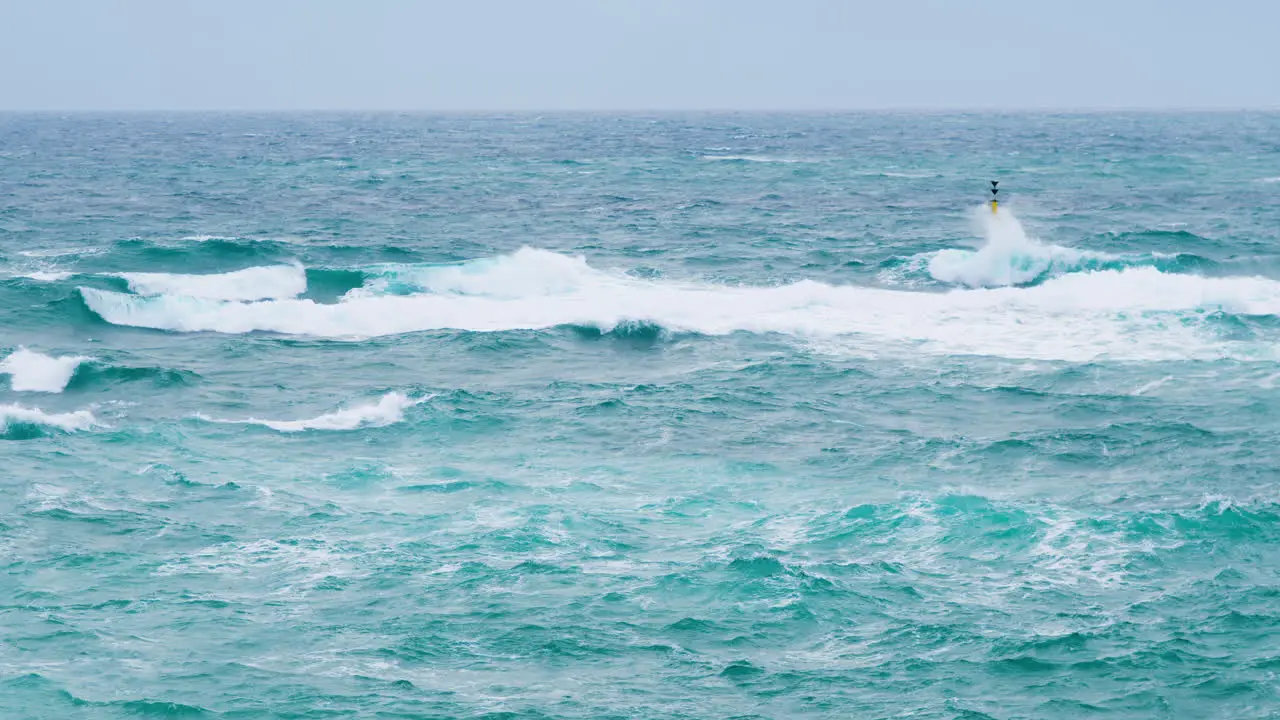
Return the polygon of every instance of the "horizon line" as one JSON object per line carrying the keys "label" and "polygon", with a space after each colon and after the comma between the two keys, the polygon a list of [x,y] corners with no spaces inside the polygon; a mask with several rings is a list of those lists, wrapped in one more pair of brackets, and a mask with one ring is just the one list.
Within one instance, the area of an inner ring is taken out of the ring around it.
{"label": "horizon line", "polygon": [[637,114],[790,114],[794,115],[843,114],[1024,114],[1052,113],[1071,114],[1136,113],[1207,113],[1280,112],[1280,105],[1238,106],[980,106],[886,106],[858,108],[774,108],[691,107],[643,108],[639,107],[538,109],[534,108],[338,108],[166,108],[162,107],[150,108],[0,108],[0,114],[196,114],[202,113],[245,114],[364,114],[471,115],[485,114],[508,115],[614,115]]}

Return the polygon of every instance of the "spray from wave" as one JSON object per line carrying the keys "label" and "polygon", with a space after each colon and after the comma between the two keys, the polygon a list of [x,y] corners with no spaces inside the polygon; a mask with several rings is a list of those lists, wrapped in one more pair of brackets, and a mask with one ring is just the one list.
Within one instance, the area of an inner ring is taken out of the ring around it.
{"label": "spray from wave", "polygon": [[1029,236],[1013,212],[1005,207],[998,213],[990,213],[985,206],[974,211],[974,221],[986,243],[977,250],[947,249],[931,254],[927,264],[929,274],[937,281],[971,287],[997,287],[1028,284],[1054,275],[1090,269],[1105,269],[1121,260],[1118,256],[1080,250],[1043,243]]}
{"label": "spray from wave", "polygon": [[226,420],[210,418],[200,415],[196,416],[208,422],[231,424],[251,424],[264,426],[282,432],[290,433],[311,430],[343,431],[369,427],[382,427],[402,421],[405,409],[427,401],[428,397],[413,398],[396,392],[389,392],[376,403],[351,406],[313,418],[300,420],[268,420],[253,418],[238,420]]}
{"label": "spray from wave", "polygon": [[0,362],[0,374],[9,374],[12,390],[20,392],[35,392],[58,393],[63,391],[81,364],[93,360],[85,356],[71,356],[53,357],[23,348],[19,348]]}

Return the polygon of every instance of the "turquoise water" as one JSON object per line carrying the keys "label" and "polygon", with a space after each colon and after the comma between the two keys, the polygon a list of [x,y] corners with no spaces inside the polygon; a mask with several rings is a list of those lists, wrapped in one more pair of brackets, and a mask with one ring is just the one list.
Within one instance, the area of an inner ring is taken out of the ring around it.
{"label": "turquoise water", "polygon": [[[1276,497],[1280,443],[1280,114],[939,115],[439,116],[0,116],[0,717],[11,718],[796,718],[1280,718],[1280,502]],[[999,179],[1007,202],[995,218],[982,207],[988,179]]]}

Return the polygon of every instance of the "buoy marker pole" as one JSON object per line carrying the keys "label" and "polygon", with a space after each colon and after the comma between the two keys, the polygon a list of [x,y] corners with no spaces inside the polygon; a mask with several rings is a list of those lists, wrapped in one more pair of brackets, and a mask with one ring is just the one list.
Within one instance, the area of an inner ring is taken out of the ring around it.
{"label": "buoy marker pole", "polygon": [[990,202],[991,212],[996,215],[998,208],[998,187],[999,181],[990,181],[991,185],[990,191],[992,194],[992,198]]}

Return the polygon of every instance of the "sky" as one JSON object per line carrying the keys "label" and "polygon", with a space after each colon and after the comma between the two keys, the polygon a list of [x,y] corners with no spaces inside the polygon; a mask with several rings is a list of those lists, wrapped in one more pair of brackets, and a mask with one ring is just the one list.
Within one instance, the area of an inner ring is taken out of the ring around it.
{"label": "sky", "polygon": [[1007,0],[1001,3],[966,0],[417,0],[0,0],[0,110],[407,110],[411,111],[742,110],[1280,108],[1280,0]]}

